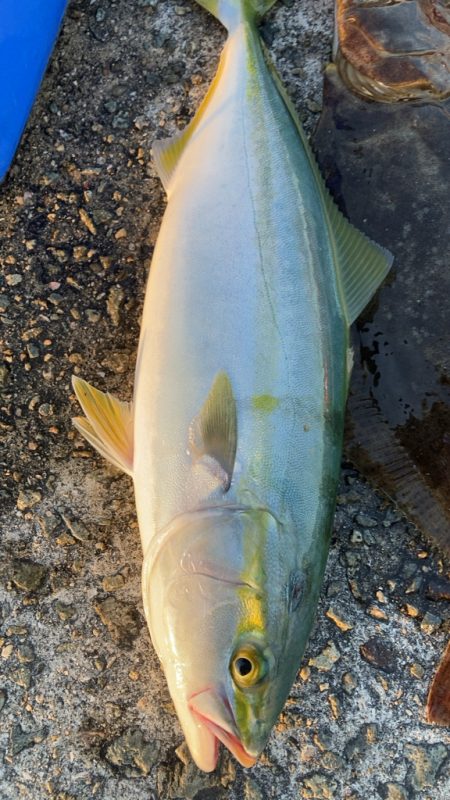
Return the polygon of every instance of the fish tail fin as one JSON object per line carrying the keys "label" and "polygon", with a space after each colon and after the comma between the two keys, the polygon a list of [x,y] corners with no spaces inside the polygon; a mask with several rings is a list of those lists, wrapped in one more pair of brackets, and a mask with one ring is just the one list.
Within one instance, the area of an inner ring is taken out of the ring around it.
{"label": "fish tail fin", "polygon": [[276,0],[198,0],[196,1],[211,13],[230,31],[243,21],[252,22],[256,22],[269,10]]}

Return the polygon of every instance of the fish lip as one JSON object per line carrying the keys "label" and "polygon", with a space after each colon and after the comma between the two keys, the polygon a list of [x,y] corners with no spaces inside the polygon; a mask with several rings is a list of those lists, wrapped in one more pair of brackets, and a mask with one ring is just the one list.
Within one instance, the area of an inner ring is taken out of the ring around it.
{"label": "fish lip", "polygon": [[218,755],[218,745],[219,741],[228,749],[243,767],[252,767],[256,762],[258,754],[255,755],[248,752],[237,735],[236,730],[236,725],[231,707],[227,699],[221,698],[223,703],[231,717],[231,724],[221,725],[215,720],[209,717],[195,707],[195,697],[204,692],[198,692],[190,696],[188,703],[188,707],[193,714],[214,736],[216,740],[216,764]]}

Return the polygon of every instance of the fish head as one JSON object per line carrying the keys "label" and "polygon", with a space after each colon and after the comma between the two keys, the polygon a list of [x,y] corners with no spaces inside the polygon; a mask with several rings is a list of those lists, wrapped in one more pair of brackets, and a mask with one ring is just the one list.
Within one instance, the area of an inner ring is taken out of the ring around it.
{"label": "fish head", "polygon": [[302,621],[301,609],[309,577],[302,565],[292,566],[295,555],[290,535],[268,510],[242,507],[221,507],[192,512],[178,516],[156,541],[144,560],[143,583],[144,606],[153,643],[161,661],[176,710],[192,756],[199,768],[210,772],[216,766],[220,741],[228,748],[243,766],[252,766],[263,749],[294,681],[311,623],[310,619]]}

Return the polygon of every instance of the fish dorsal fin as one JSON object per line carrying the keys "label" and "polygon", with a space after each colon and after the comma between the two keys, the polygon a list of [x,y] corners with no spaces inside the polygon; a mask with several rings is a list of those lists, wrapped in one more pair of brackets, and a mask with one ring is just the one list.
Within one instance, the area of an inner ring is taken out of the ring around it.
{"label": "fish dorsal fin", "polygon": [[226,44],[221,55],[217,71],[215,76],[206,93],[194,117],[186,127],[169,138],[154,141],[152,145],[152,152],[157,172],[165,189],[167,194],[169,195],[173,175],[180,160],[189,142],[198,128],[204,116],[224,69],[227,56],[228,49]]}
{"label": "fish dorsal fin", "polygon": [[120,401],[108,393],[104,393],[94,388],[87,382],[75,376],[71,380],[77,398],[86,417],[77,417],[72,420],[76,428],[101,455],[117,467],[131,476],[133,471],[133,413],[132,404]]}
{"label": "fish dorsal fin", "polygon": [[188,141],[193,133],[193,127],[194,119],[183,131],[181,131],[166,139],[160,140],[156,140],[152,145],[152,152],[157,172],[167,194],[169,193],[169,189],[171,178]]}
{"label": "fish dorsal fin", "polygon": [[367,236],[355,228],[344,216],[333,199],[326,185],[311,147],[292,102],[286,92],[269,56],[264,47],[264,56],[279,92],[296,125],[311,166],[322,202],[334,252],[334,258],[344,314],[349,326],[360,315],[391,268],[393,261],[393,256],[389,251],[370,240]]}
{"label": "fish dorsal fin", "polygon": [[189,434],[189,442],[192,455],[195,461],[202,460],[222,483],[226,492],[230,486],[234,467],[237,444],[237,417],[236,404],[230,380],[225,372],[221,372],[216,375],[209,393],[200,412],[191,423]]}

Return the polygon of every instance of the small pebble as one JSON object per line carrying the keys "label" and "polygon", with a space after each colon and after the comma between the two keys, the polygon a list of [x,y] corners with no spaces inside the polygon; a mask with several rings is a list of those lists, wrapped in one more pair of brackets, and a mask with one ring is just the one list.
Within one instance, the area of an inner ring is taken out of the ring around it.
{"label": "small pebble", "polygon": [[75,518],[70,514],[66,512],[62,512],[61,516],[68,528],[70,532],[77,541],[83,542],[87,542],[90,537],[90,534],[87,528],[83,522]]}
{"label": "small pebble", "polygon": [[124,770],[125,774],[131,777],[139,774],[144,775],[148,775],[151,769],[156,763],[159,755],[156,743],[151,743],[147,741],[141,731],[134,729],[130,729],[110,743],[106,749],[105,754],[106,759],[115,766]]}
{"label": "small pebble", "polygon": [[22,666],[12,672],[10,676],[12,681],[21,687],[27,690],[31,687],[31,672],[28,667]]}
{"label": "small pebble", "polygon": [[381,791],[383,800],[409,800],[406,788],[400,784],[390,782],[381,787]]}
{"label": "small pebble", "polygon": [[15,286],[22,282],[22,275],[21,275],[17,273],[12,273],[14,274],[9,274],[5,276],[6,283],[10,286]]}
{"label": "small pebble", "polygon": [[63,621],[67,621],[74,618],[77,614],[77,610],[75,606],[71,604],[67,604],[60,601],[55,601],[54,606],[55,610],[59,618]]}
{"label": "small pebble", "polygon": [[337,696],[331,693],[327,698],[330,706],[332,715],[334,719],[339,719],[341,712],[341,707],[340,702]]}
{"label": "small pebble", "polygon": [[402,611],[403,611],[409,616],[415,618],[419,617],[420,613],[420,609],[418,607],[407,603],[402,606]]}
{"label": "small pebble", "polygon": [[313,774],[304,778],[300,790],[301,794],[300,796],[306,800],[314,799],[321,800],[335,800],[337,785],[335,781],[321,774]]}
{"label": "small pebble", "polygon": [[356,523],[361,526],[365,528],[372,528],[377,527],[378,523],[376,520],[364,514],[357,514],[355,518]]}
{"label": "small pebble", "polygon": [[119,326],[120,322],[120,310],[125,297],[123,290],[120,286],[114,286],[110,288],[107,300],[107,310],[114,326]]}
{"label": "small pebble", "polygon": [[18,510],[23,511],[29,508],[33,508],[35,505],[41,501],[42,497],[41,493],[39,491],[27,490],[20,490],[17,501],[17,506]]}
{"label": "small pebble", "polygon": [[28,592],[35,592],[43,586],[48,574],[48,569],[43,565],[27,559],[14,561],[12,579],[17,588],[21,589]]}
{"label": "small pebble", "polygon": [[439,629],[442,623],[442,618],[428,611],[424,616],[421,622],[420,627],[422,631],[428,634],[432,634]]}
{"label": "small pebble", "polygon": [[380,637],[375,636],[370,639],[360,646],[360,656],[372,666],[388,673],[396,671],[396,660],[394,654],[390,648]]}
{"label": "small pebble", "polygon": [[39,357],[40,353],[39,347],[35,344],[31,343],[28,343],[26,347],[28,355],[30,359],[35,359]]}
{"label": "small pebble", "polygon": [[367,610],[367,613],[374,618],[379,620],[382,621],[386,621],[388,620],[388,616],[384,610],[375,605],[371,605]]}
{"label": "small pebble", "polygon": [[56,544],[62,547],[67,547],[72,546],[76,544],[76,540],[74,538],[69,532],[64,532],[58,536],[55,540]]}
{"label": "small pebble", "polygon": [[419,745],[407,743],[404,749],[405,755],[412,765],[410,772],[410,778],[413,788],[418,791],[422,791],[426,788],[434,788],[436,784],[437,776],[440,769],[448,755],[448,748],[442,744],[435,744]]}
{"label": "small pebble", "polygon": [[103,623],[108,629],[114,641],[123,647],[130,648],[134,640],[138,635],[143,623],[143,621],[133,603],[129,602],[119,601],[115,596],[110,596],[106,600],[94,604],[94,608]]}
{"label": "small pebble", "polygon": [[44,740],[48,734],[47,728],[36,729],[26,733],[18,723],[12,727],[10,735],[9,754],[13,758],[23,750],[31,747],[44,741]]}
{"label": "small pebble", "polygon": [[342,685],[345,692],[349,695],[351,695],[357,687],[357,683],[355,678],[353,674],[349,672],[343,674],[342,681]]}
{"label": "small pebble", "polygon": [[83,209],[79,209],[79,215],[81,220],[86,227],[90,232],[93,236],[97,233],[96,228],[93,222],[87,212]]}
{"label": "small pebble", "polygon": [[24,644],[19,646],[17,652],[18,659],[20,663],[32,663],[35,658],[35,653],[33,647],[29,644]]}
{"label": "small pebble", "polygon": [[319,655],[309,660],[308,665],[314,667],[320,671],[329,671],[338,660],[340,659],[341,655],[334,642],[330,642]]}
{"label": "small pebble", "polygon": [[405,594],[410,594],[418,592],[421,587],[423,580],[422,575],[417,575],[405,590]]}
{"label": "small pebble", "polygon": [[118,574],[110,576],[106,576],[102,581],[102,586],[104,590],[108,592],[112,592],[117,590],[121,588],[125,585],[125,580],[122,574],[118,573]]}
{"label": "small pebble", "polygon": [[424,676],[425,672],[424,668],[420,663],[416,662],[411,665],[410,670],[411,675],[416,678],[421,680]]}
{"label": "small pebble", "polygon": [[343,618],[343,614],[336,609],[334,607],[330,606],[325,613],[328,618],[342,631],[345,632],[351,630],[354,626],[349,622]]}
{"label": "small pebble", "polygon": [[39,415],[43,417],[45,417],[52,416],[54,412],[53,406],[52,405],[48,403],[44,403],[39,406],[38,411]]}

